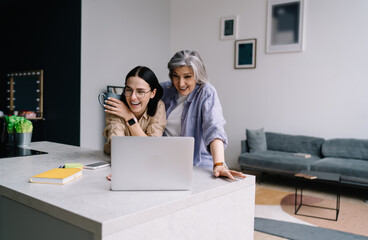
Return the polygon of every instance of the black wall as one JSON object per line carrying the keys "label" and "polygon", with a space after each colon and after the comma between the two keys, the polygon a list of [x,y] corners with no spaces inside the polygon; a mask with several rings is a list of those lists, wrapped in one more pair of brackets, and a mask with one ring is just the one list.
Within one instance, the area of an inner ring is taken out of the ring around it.
{"label": "black wall", "polygon": [[44,69],[44,121],[38,121],[35,125],[34,140],[43,140],[75,145],[80,145],[80,69],[81,47],[81,0],[65,0],[61,1],[43,0],[0,0],[0,110],[8,114],[6,99],[6,73],[11,72]]}

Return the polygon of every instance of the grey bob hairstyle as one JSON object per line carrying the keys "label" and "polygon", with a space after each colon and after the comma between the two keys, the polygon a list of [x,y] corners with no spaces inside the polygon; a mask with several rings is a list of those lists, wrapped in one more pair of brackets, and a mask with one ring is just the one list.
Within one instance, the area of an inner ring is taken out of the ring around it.
{"label": "grey bob hairstyle", "polygon": [[205,66],[200,56],[196,51],[187,50],[183,50],[178,52],[170,59],[170,60],[168,64],[169,74],[170,79],[172,80],[172,77],[174,69],[180,67],[186,66],[190,66],[193,70],[195,79],[197,84],[204,84],[208,82],[208,79],[206,71]]}

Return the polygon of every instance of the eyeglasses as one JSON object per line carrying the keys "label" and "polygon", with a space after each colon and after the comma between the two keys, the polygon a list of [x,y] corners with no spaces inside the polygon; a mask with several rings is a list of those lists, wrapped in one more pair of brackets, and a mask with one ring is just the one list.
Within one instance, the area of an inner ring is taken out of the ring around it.
{"label": "eyeglasses", "polygon": [[[136,90],[136,94],[137,98],[141,98],[140,99],[144,98],[147,93],[152,91],[150,90],[146,92],[143,90]],[[124,89],[123,94],[127,97],[131,97],[134,91],[134,90],[128,87],[124,87]]]}

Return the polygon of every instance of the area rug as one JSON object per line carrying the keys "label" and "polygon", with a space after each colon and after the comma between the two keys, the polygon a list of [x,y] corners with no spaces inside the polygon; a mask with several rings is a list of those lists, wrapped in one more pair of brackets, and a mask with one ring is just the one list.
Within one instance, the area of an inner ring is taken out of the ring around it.
{"label": "area rug", "polygon": [[329,239],[338,240],[364,240],[368,239],[368,237],[363,236],[329,229],[311,226],[301,224],[275,220],[260,218],[255,218],[255,230],[280,237],[288,239],[299,240],[311,240],[309,239],[318,240],[325,240]]}
{"label": "area rug", "polygon": [[[348,233],[355,235],[360,235],[358,239],[368,239],[368,229],[367,225],[368,221],[368,204],[364,203],[360,204],[341,200],[338,221],[333,221],[297,215],[294,214],[295,204],[294,192],[282,191],[264,187],[257,186],[256,191],[256,208],[255,217],[261,219],[271,220],[288,223],[298,224],[300,225],[291,225],[288,227],[302,225],[304,229],[311,229],[312,233],[316,229],[313,227],[318,227],[318,230],[325,229]],[[334,208],[337,200],[331,199],[325,199],[318,197],[303,195],[303,203],[313,205],[328,207]],[[308,215],[314,215],[327,218],[334,218],[335,214],[335,211],[328,210],[317,208],[310,208],[303,206],[301,210]],[[312,240],[316,238],[308,238]],[[336,238],[328,238],[332,240]],[[262,220],[255,220],[259,222]]]}

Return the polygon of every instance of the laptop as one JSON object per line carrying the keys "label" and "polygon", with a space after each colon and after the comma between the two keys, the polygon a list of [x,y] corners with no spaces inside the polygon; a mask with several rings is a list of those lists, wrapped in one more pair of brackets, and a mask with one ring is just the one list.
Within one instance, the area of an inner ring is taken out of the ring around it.
{"label": "laptop", "polygon": [[111,140],[111,172],[112,176],[111,183],[111,190],[129,190],[133,191],[140,190],[190,190],[192,180],[193,164],[194,138],[190,137],[148,137],[126,136],[114,136]]}

